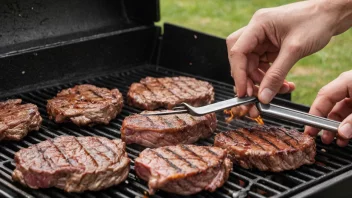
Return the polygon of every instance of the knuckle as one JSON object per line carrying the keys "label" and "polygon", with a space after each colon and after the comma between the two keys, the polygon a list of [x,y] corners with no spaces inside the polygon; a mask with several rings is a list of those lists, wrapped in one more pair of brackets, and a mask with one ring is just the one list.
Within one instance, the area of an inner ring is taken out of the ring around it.
{"label": "knuckle", "polygon": [[229,51],[228,55],[229,53],[229,57],[233,57],[234,55],[239,53],[241,51],[237,48],[239,47],[233,46]]}
{"label": "knuckle", "polygon": [[348,79],[352,77],[352,75],[351,71],[346,71],[342,73],[339,75],[339,78]]}
{"label": "knuckle", "polygon": [[265,18],[265,16],[269,13],[269,9],[267,8],[263,8],[258,10],[254,13],[253,18],[255,20],[257,20]]}
{"label": "knuckle", "polygon": [[291,41],[288,46],[288,52],[294,55],[298,55],[302,53],[301,52],[303,51],[303,46],[302,42],[295,40],[293,41]]}
{"label": "knuckle", "polygon": [[233,39],[231,35],[227,37],[226,40],[226,44],[229,48],[232,43]]}
{"label": "knuckle", "polygon": [[326,85],[324,86],[319,90],[317,94],[317,98],[320,97],[325,97],[326,95],[327,90],[327,86]]}
{"label": "knuckle", "polygon": [[276,70],[272,70],[270,73],[270,75],[268,75],[269,80],[274,83],[277,84],[279,82],[283,81],[284,77],[284,76],[283,72],[279,69],[274,69]]}

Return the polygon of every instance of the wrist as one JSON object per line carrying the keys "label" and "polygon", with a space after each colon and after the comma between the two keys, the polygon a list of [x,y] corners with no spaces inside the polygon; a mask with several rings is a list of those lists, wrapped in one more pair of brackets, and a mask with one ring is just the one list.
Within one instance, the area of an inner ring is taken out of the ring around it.
{"label": "wrist", "polygon": [[352,0],[314,0],[318,5],[321,11],[321,12],[325,12],[329,17],[330,20],[326,22],[330,22],[331,28],[333,35],[337,35],[342,33],[349,29],[352,25]]}

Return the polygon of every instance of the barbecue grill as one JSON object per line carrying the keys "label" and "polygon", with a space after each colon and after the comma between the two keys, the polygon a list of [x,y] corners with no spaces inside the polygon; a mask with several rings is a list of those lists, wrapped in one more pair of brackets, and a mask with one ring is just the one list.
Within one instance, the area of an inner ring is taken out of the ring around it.
{"label": "barbecue grill", "polygon": [[[30,189],[12,181],[11,174],[15,167],[13,159],[14,153],[20,149],[60,135],[89,136],[99,135],[109,138],[119,138],[121,124],[125,116],[140,112],[138,109],[125,105],[121,114],[108,125],[100,125],[92,127],[78,127],[71,124],[57,124],[48,119],[46,111],[46,100],[52,98],[62,89],[85,83],[93,84],[100,87],[117,88],[126,96],[129,85],[147,76],[161,77],[182,75],[195,77],[212,83],[215,90],[215,101],[233,98],[233,81],[230,76],[225,43],[223,39],[166,23],[162,29],[153,23],[159,20],[159,0],[142,1],[132,0],[101,1],[87,0],[63,0],[59,1],[49,0],[5,0],[0,3],[0,92],[1,100],[12,98],[21,98],[25,102],[37,104],[44,120],[40,131],[31,133],[20,142],[0,142],[0,197],[101,197],[105,198],[114,197],[145,197],[148,189],[146,182],[139,179],[135,174],[133,161],[144,148],[137,145],[127,145],[127,152],[132,160],[130,173],[127,180],[121,184],[98,192],[68,193],[58,189]],[[335,143],[326,146],[317,138],[317,150],[316,163],[299,169],[275,174],[245,169],[235,166],[224,186],[213,193],[205,192],[194,195],[194,197],[276,197],[341,196],[350,197],[352,193],[349,186],[352,180],[352,143],[345,148],[339,148]],[[256,124],[245,118],[226,123],[223,113],[218,113],[218,132]],[[290,102],[290,94],[274,98],[274,103],[303,111],[309,111],[308,107]],[[303,130],[303,126],[297,123],[264,117],[264,123]],[[152,197],[176,197],[178,196],[160,191]],[[201,145],[212,145],[213,137],[197,142]]]}

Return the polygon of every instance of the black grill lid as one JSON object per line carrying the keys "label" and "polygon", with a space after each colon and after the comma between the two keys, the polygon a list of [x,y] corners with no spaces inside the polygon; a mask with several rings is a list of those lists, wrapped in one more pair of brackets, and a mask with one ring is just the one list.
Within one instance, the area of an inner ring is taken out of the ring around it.
{"label": "black grill lid", "polygon": [[153,25],[154,22],[159,20],[159,4],[158,0],[141,1],[135,0],[116,0],[112,1],[106,0],[5,0],[0,2],[0,20],[1,24],[0,33],[0,57],[8,53],[14,53],[19,50],[37,47],[62,41],[66,41],[102,33],[139,27],[145,25]]}

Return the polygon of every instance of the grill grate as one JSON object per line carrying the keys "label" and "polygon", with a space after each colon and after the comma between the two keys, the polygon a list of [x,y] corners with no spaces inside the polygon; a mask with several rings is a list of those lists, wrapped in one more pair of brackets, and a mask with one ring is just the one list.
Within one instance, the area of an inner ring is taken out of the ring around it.
{"label": "grill grate", "polygon": [[[127,146],[127,151],[129,156],[132,160],[130,173],[127,180],[122,184],[97,192],[86,192],[81,194],[71,193],[66,193],[61,190],[53,188],[36,190],[24,187],[19,184],[12,181],[11,176],[12,172],[15,167],[13,160],[14,153],[20,149],[47,139],[63,135],[86,136],[95,135],[104,136],[108,138],[119,138],[121,125],[124,117],[134,113],[140,112],[140,110],[125,105],[122,112],[108,126],[96,126],[91,128],[87,127],[80,128],[71,124],[64,124],[58,125],[48,119],[46,111],[46,100],[55,96],[58,91],[65,88],[71,87],[77,84],[88,83],[103,87],[112,88],[118,88],[123,94],[125,98],[129,85],[133,82],[137,82],[142,78],[148,76],[160,77],[164,76],[189,75],[156,66],[145,65],[144,66],[83,80],[78,80],[59,85],[51,86],[11,96],[11,98],[22,98],[24,102],[30,102],[38,105],[41,114],[43,118],[43,123],[39,132],[32,132],[20,142],[1,142],[0,149],[0,197],[55,197],[59,198],[68,197],[86,197],[90,198],[99,197],[105,198],[114,197],[128,198],[129,197],[143,197],[148,189],[146,182],[142,181],[135,175],[133,159],[136,158],[143,147],[136,145],[131,145]],[[326,146],[317,138],[317,149],[316,164],[309,166],[303,166],[297,170],[274,174],[264,172],[247,170],[234,166],[229,179],[222,188],[213,193],[203,192],[195,195],[195,197],[248,197],[259,198],[275,196],[276,197],[283,197],[290,196],[314,185],[351,169],[352,155],[352,146],[350,143],[346,148],[341,149],[334,144]],[[233,98],[233,89],[231,85],[226,84],[207,79],[205,79],[213,84],[216,93],[215,100],[218,101]],[[218,126],[217,131],[224,131],[253,124],[248,120],[236,120],[227,125],[223,116],[220,112],[217,116],[218,120]],[[275,125],[279,125],[290,128],[301,126],[296,124],[264,118],[265,123]],[[214,138],[208,138],[197,143],[203,145],[212,145]],[[178,196],[169,194],[159,191],[154,197],[176,197]]]}

